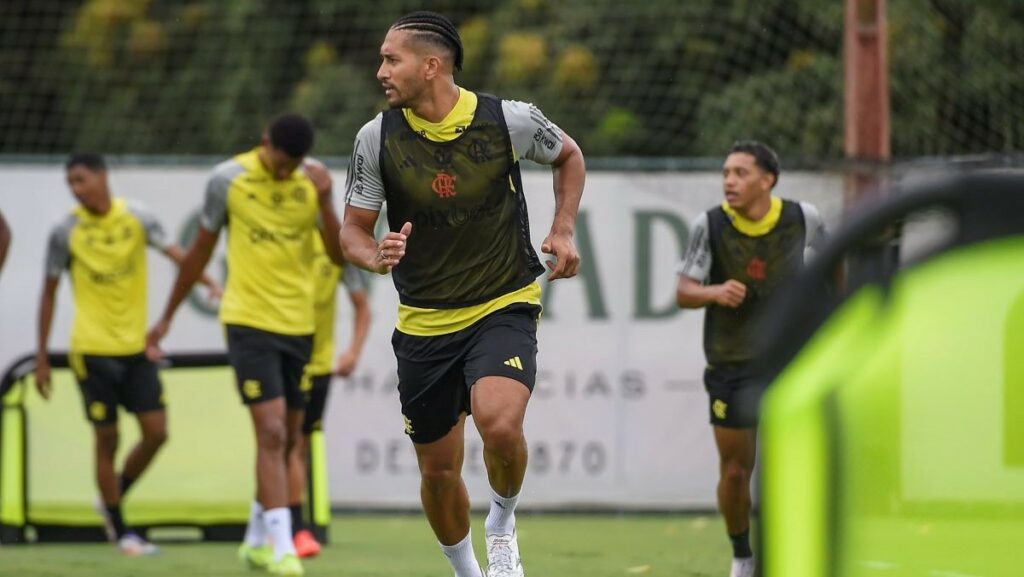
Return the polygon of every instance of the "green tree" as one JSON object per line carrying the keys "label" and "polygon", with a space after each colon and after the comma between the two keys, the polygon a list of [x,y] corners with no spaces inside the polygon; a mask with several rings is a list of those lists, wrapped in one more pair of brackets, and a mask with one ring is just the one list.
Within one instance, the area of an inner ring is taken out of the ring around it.
{"label": "green tree", "polygon": [[[257,144],[265,120],[289,108],[311,115],[320,131],[316,155],[348,156],[356,130],[384,105],[376,76],[381,42],[391,21],[423,5],[416,0],[294,0],[284,3],[267,0],[9,0],[0,9],[0,153],[63,153],[72,148],[90,148],[113,153],[226,155]],[[466,50],[465,70],[456,76],[463,86],[535,103],[594,156],[718,156],[735,138],[760,137],[775,145],[786,158],[835,159],[842,156],[843,76],[842,63],[843,3],[836,0],[438,0],[429,6],[450,16],[461,30]],[[1018,0],[888,0],[892,148],[897,157],[1021,151],[1024,147],[1024,74],[1024,4]]]}

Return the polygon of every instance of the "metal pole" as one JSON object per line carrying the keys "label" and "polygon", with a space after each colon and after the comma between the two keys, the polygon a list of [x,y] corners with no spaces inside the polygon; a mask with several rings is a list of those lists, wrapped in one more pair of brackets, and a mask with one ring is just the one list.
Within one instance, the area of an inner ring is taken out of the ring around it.
{"label": "metal pole", "polygon": [[890,139],[890,102],[888,78],[886,0],[846,0],[845,9],[844,57],[845,79],[844,149],[847,159],[852,161],[855,168],[847,181],[847,205],[858,203],[881,183],[880,170],[891,158]]}

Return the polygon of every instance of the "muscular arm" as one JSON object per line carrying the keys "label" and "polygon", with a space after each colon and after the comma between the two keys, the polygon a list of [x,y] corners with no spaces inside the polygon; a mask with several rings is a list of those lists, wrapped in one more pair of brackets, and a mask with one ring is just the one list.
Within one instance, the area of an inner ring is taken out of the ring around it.
{"label": "muscular arm", "polygon": [[563,134],[563,144],[562,151],[552,164],[553,172],[555,203],[555,216],[551,229],[551,233],[562,233],[575,234],[575,223],[584,188],[585,178],[585,163],[583,154],[576,142],[568,134]]}
{"label": "muscular arm", "polygon": [[350,349],[358,356],[361,352],[365,344],[369,331],[371,320],[371,315],[368,296],[365,291],[359,291],[350,293],[350,299],[354,310],[353,331]]}
{"label": "muscular arm", "polygon": [[59,283],[59,277],[54,277],[46,276],[41,294],[38,318],[38,329],[37,354],[46,354],[52,323],[53,313],[55,309],[56,293]]}
{"label": "muscular arm", "polygon": [[56,293],[59,283],[59,277],[52,277],[46,274],[41,295],[38,315],[36,365],[36,386],[43,398],[49,398],[49,390],[50,370],[48,354],[48,345],[56,299]]}
{"label": "muscular arm", "polygon": [[354,309],[353,330],[352,340],[347,350],[338,357],[335,373],[346,378],[353,373],[356,367],[368,335],[371,318],[368,299],[366,291],[350,291],[350,299]]}
{"label": "muscular arm", "polygon": [[[178,245],[170,245],[164,250],[164,254],[175,263],[180,268],[183,264],[187,255]],[[220,291],[219,283],[207,274],[203,272],[199,280],[201,283],[212,291]]]}
{"label": "muscular arm", "polygon": [[326,166],[319,161],[310,158],[304,161],[303,168],[316,189],[320,208],[320,217],[321,223],[319,230],[328,258],[338,266],[343,266],[345,261],[343,253],[338,241],[341,227],[333,202],[333,180]]}
{"label": "muscular arm", "polygon": [[542,252],[556,255],[557,264],[547,263],[551,271],[548,281],[575,276],[579,266],[580,258],[573,241],[577,216],[585,181],[585,163],[582,152],[576,142],[567,134],[563,134],[562,150],[552,164],[555,201],[555,214],[550,231],[542,246]]}
{"label": "muscular arm", "polygon": [[149,358],[154,360],[162,356],[159,344],[168,331],[175,312],[188,294],[192,287],[202,274],[210,259],[218,238],[218,233],[207,230],[204,226],[200,226],[195,240],[189,250],[184,256],[179,264],[178,274],[163,313],[160,319],[147,335],[146,353]]}
{"label": "muscular arm", "polygon": [[345,260],[365,270],[377,272],[377,255],[378,247],[373,231],[380,212],[348,205],[345,210],[344,218],[339,237]]}
{"label": "muscular arm", "polygon": [[192,287],[203,274],[204,270],[210,259],[218,238],[218,233],[210,232],[200,225],[197,237],[188,251],[179,262],[179,269],[177,277],[160,321],[169,325],[176,311],[188,294]]}
{"label": "muscular arm", "polygon": [[2,213],[0,213],[0,273],[2,271],[10,245],[11,244],[12,236],[10,229],[6,221],[3,217]]}
{"label": "muscular arm", "polygon": [[318,229],[324,244],[325,251],[332,262],[339,266],[343,266],[345,262],[345,257],[339,242],[342,225],[333,206],[329,200],[321,208],[321,214],[322,226]]}
{"label": "muscular arm", "polygon": [[694,279],[680,274],[676,292],[677,303],[680,308],[702,308],[712,304],[716,304],[733,308],[737,307],[744,301],[747,287],[738,281],[731,279],[722,284],[706,286]]}
{"label": "muscular arm", "polygon": [[399,232],[388,232],[380,242],[376,242],[373,231],[380,211],[359,208],[350,204],[346,208],[344,220],[340,235],[340,244],[343,251],[345,260],[361,268],[380,274],[387,274],[398,264],[405,253],[406,240],[412,232],[412,224],[407,221]]}

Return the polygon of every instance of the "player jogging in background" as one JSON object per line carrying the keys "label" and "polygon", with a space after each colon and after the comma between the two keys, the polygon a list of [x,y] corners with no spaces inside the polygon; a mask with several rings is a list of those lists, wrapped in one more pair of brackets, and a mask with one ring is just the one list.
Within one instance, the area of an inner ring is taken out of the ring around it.
{"label": "player jogging in background", "polygon": [[168,330],[174,314],[211,256],[222,228],[228,226],[227,255],[229,273],[219,315],[225,329],[229,361],[233,367],[242,401],[250,411],[256,439],[256,494],[244,540],[239,549],[239,557],[250,566],[268,569],[272,574],[294,576],[305,573],[293,545],[291,515],[289,510],[286,456],[300,435],[304,401],[300,383],[312,351],[314,327],[314,299],[313,240],[319,221],[327,253],[337,264],[342,262],[337,237],[340,225],[332,203],[332,181],[326,168],[318,162],[304,159],[313,146],[314,132],[308,119],[289,113],[270,122],[259,147],[218,165],[208,181],[198,234],[184,261],[162,317],[149,333],[149,354],[159,355],[159,343]]}
{"label": "player jogging in background", "polygon": [[[356,368],[368,334],[371,318],[367,292],[368,280],[366,272],[348,263],[343,267],[338,267],[329,257],[319,236],[314,236],[314,251],[313,274],[315,278],[315,305],[316,327],[313,339],[313,354],[303,379],[303,391],[305,395],[305,412],[300,437],[289,455],[289,497],[295,546],[300,557],[312,557],[320,552],[320,543],[312,530],[303,523],[304,490],[308,484],[310,438],[313,432],[322,430],[322,421],[333,375],[349,377]],[[353,310],[353,331],[349,346],[334,362],[337,291],[340,282],[345,285]]]}
{"label": "player jogging in background", "polygon": [[681,308],[705,308],[704,343],[707,366],[703,377],[709,394],[710,418],[720,458],[720,476],[717,493],[718,501],[733,548],[732,577],[753,577],[756,567],[749,536],[751,503],[750,480],[755,464],[757,413],[761,395],[768,383],[752,366],[752,320],[783,278],[790,276],[805,262],[805,255],[825,241],[825,229],[818,211],[809,203],[784,200],[771,195],[781,172],[775,151],[756,141],[735,143],[723,166],[724,203],[694,219],[689,244],[680,267],[676,301]]}
{"label": "player jogging in background", "polygon": [[[98,509],[106,524],[108,538],[115,541],[122,553],[132,556],[156,553],[156,548],[126,526],[120,503],[130,488],[141,477],[167,438],[166,412],[157,367],[145,354],[145,331],[147,315],[147,246],[152,246],[180,265],[184,255],[179,247],[168,243],[162,225],[139,204],[111,196],[104,157],[94,153],[80,153],[70,156],[65,166],[68,183],[79,205],[51,232],[46,258],[44,283],[39,310],[38,347],[36,357],[36,385],[42,397],[49,398],[51,370],[47,351],[59,280],[66,269],[71,279],[75,305],[69,360],[82,393],[87,417],[95,433],[95,474],[101,497]],[[115,459],[119,441],[118,405],[137,415],[142,439],[129,452],[120,475],[116,474]],[[215,297],[220,288],[212,279],[203,277]]]}
{"label": "player jogging in background", "polygon": [[[532,246],[519,163],[523,157],[552,166],[557,211],[541,250],[556,257],[548,280],[575,276],[580,260],[573,240],[578,207],[584,188],[585,164],[579,146],[533,106],[463,89],[455,83],[454,72],[462,68],[463,48],[458,32],[448,18],[432,12],[416,12],[400,18],[389,29],[380,50],[382,61],[377,73],[390,108],[359,130],[349,168],[342,242],[348,260],[368,270],[392,275],[400,300],[397,326],[392,341],[398,364],[399,391],[406,432],[414,444],[421,475],[421,500],[428,520],[457,577],[481,577],[482,572],[472,548],[468,495],[462,476],[465,416],[471,412],[484,444],[484,460],[491,489],[491,507],[485,523],[489,577],[523,576],[514,514],[527,467],[527,446],[523,431],[524,416],[535,381],[540,288],[535,278],[545,271]],[[373,231],[385,200],[390,232],[378,243]]]}

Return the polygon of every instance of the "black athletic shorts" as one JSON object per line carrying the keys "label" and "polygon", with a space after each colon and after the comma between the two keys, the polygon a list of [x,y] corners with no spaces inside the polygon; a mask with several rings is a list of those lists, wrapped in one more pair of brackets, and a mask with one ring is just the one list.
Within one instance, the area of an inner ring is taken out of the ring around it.
{"label": "black athletic shorts", "polygon": [[760,376],[745,364],[731,364],[714,366],[708,365],[704,374],[705,387],[709,395],[710,421],[712,425],[729,428],[756,428],[758,420],[758,413],[761,397],[768,383],[765,377]]}
{"label": "black athletic shorts", "polygon": [[164,409],[163,391],[156,366],[143,353],[125,356],[71,355],[71,365],[82,392],[87,419],[95,425],[108,425],[116,423],[118,418],[117,407],[121,404],[128,412],[139,413]]}
{"label": "black athletic shorts", "polygon": [[284,396],[288,409],[299,410],[305,406],[301,386],[305,367],[311,356],[313,339],[312,335],[293,336],[270,332],[250,327],[228,324],[226,328],[228,357],[236,375],[236,382],[244,404],[256,404]]}
{"label": "black athletic shorts", "polygon": [[304,376],[304,384],[303,389],[305,405],[305,412],[302,427],[302,434],[308,436],[314,431],[322,431],[322,421],[330,385],[333,375],[329,374],[313,375]]}
{"label": "black athletic shorts", "polygon": [[448,433],[458,421],[462,413],[470,414],[470,389],[479,379],[489,376],[503,376],[521,382],[532,392],[536,380],[537,324],[541,308],[535,305],[516,303],[489,315],[471,326],[457,332],[438,336],[413,336],[395,330],[392,341],[397,360],[400,399],[405,422],[405,431],[415,443],[423,444],[438,440]]}

